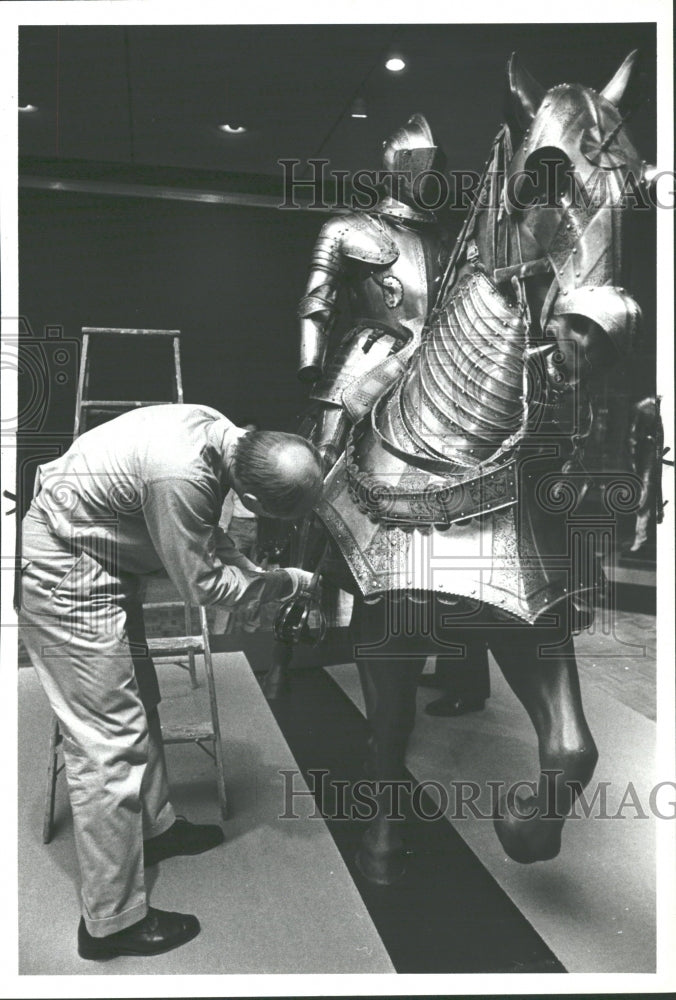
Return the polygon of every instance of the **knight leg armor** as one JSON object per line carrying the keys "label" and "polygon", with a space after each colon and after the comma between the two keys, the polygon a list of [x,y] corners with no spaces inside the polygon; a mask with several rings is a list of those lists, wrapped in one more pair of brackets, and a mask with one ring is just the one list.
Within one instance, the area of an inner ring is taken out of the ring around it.
{"label": "knight leg armor", "polygon": [[429,703],[425,708],[426,714],[435,716],[452,717],[483,709],[490,694],[490,682],[486,640],[472,636],[464,642],[464,654],[461,658],[437,657],[434,675],[432,679],[435,686],[443,690],[443,696]]}
{"label": "knight leg armor", "polygon": [[325,471],[330,471],[344,449],[350,424],[348,416],[341,408],[328,406],[321,409],[316,428],[312,438],[324,461]]}

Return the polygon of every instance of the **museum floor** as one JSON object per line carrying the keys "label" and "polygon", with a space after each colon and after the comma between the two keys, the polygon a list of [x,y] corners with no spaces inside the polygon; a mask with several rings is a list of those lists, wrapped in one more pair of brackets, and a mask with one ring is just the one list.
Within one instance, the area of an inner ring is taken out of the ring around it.
{"label": "museum floor", "polygon": [[[74,945],[78,918],[77,869],[63,777],[59,779],[56,834],[47,847],[40,842],[49,709],[31,668],[19,671],[19,758],[20,970],[24,975],[65,974],[368,972],[646,972],[655,969],[654,819],[638,820],[629,808],[623,822],[581,820],[567,824],[561,856],[551,863],[523,867],[504,857],[489,822],[477,818],[422,820],[407,815],[404,825],[411,853],[407,876],[390,889],[368,885],[355,869],[353,858],[362,825],[336,817],[325,796],[326,819],[309,817],[315,807],[311,796],[296,796],[293,804],[301,819],[283,819],[285,789],[280,771],[298,769],[293,789],[303,791],[311,769],[328,769],[331,779],[349,781],[359,776],[366,735],[355,668],[350,664],[294,671],[291,692],[271,711],[243,653],[217,653],[216,672],[232,809],[224,846],[198,858],[165,860],[148,878],[153,904],[198,913],[203,929],[199,937],[179,950],[153,959],[119,959],[105,964],[80,961]],[[643,803],[654,780],[655,618],[638,612],[616,612],[614,628],[584,634],[577,642],[585,708],[601,753],[595,782],[608,782],[608,812],[613,813],[629,780]],[[413,781],[533,779],[536,744],[525,714],[491,663],[492,695],[484,711],[457,719],[430,718],[420,709],[436,692],[420,688],[417,724],[407,762]],[[215,821],[218,815],[211,760],[195,748],[169,747],[168,760],[177,811],[197,820]],[[206,712],[204,684],[192,693],[184,672],[168,665],[161,670],[164,718],[185,718]]]}

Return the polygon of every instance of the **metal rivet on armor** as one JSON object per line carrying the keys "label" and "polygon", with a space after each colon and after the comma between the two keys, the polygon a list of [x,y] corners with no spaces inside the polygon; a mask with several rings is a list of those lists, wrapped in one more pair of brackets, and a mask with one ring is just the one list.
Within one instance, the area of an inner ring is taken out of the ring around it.
{"label": "metal rivet on armor", "polygon": [[577,271],[576,273],[575,271],[575,276],[580,278],[581,272]]}
{"label": "metal rivet on armor", "polygon": [[572,251],[573,254],[577,254],[578,251],[577,248],[573,248]]}

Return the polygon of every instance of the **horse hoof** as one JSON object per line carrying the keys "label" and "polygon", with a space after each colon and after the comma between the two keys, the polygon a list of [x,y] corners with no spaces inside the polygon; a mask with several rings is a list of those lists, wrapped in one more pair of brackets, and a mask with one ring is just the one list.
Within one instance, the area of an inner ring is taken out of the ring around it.
{"label": "horse hoof", "polygon": [[520,819],[510,816],[494,819],[493,823],[496,834],[507,855],[513,860],[522,864],[529,864],[539,861],[550,861],[560,853],[563,821],[536,817],[529,819]]}
{"label": "horse hoof", "polygon": [[357,852],[355,860],[356,866],[363,877],[373,884],[384,886],[389,886],[397,882],[404,876],[406,869],[404,858],[404,853],[401,849],[385,854],[374,854],[362,845]]}

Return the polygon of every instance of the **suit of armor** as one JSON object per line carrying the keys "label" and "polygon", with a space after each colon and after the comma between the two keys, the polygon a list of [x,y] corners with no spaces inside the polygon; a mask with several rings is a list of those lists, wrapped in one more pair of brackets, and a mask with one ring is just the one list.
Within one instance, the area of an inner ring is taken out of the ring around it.
{"label": "suit of armor", "polygon": [[[369,212],[353,212],[331,218],[322,228],[314,248],[306,290],[299,307],[301,329],[299,378],[312,384],[311,399],[320,404],[320,415],[313,436],[329,467],[342,451],[349,423],[364,416],[384,389],[404,370],[406,360],[418,344],[428,311],[433,302],[445,259],[444,245],[434,213],[416,206],[411,183],[420,172],[431,169],[440,158],[427,123],[421,115],[415,115],[384,144],[384,168],[400,176],[396,197],[387,195]],[[341,292],[347,295],[352,326],[336,346],[329,342],[338,312],[338,299]]]}
{"label": "suit of armor", "polygon": [[629,553],[654,552],[655,540],[655,527],[662,519],[661,465],[664,446],[664,436],[657,398],[648,397],[637,402],[633,407],[628,446],[632,468],[641,481],[642,487],[639,505],[636,515],[635,534]]}
{"label": "suit of armor", "polygon": [[[415,114],[384,143],[384,168],[399,179],[395,195],[384,196],[372,211],[333,217],[324,225],[315,244],[306,289],[299,308],[301,326],[299,378],[312,384],[311,398],[321,409],[312,437],[330,468],[343,450],[349,425],[365,416],[388,387],[401,376],[413,351],[419,346],[429,310],[433,307],[448,254],[435,214],[416,205],[414,182],[423,172],[439,168],[443,161],[424,116]],[[486,647],[473,636],[457,635],[466,645],[466,656],[454,659],[438,658],[436,678],[446,693],[431,711],[441,714],[461,714],[469,707],[480,708],[490,693]],[[337,301],[342,291],[347,297],[351,327],[335,347],[329,338],[337,317]]]}

